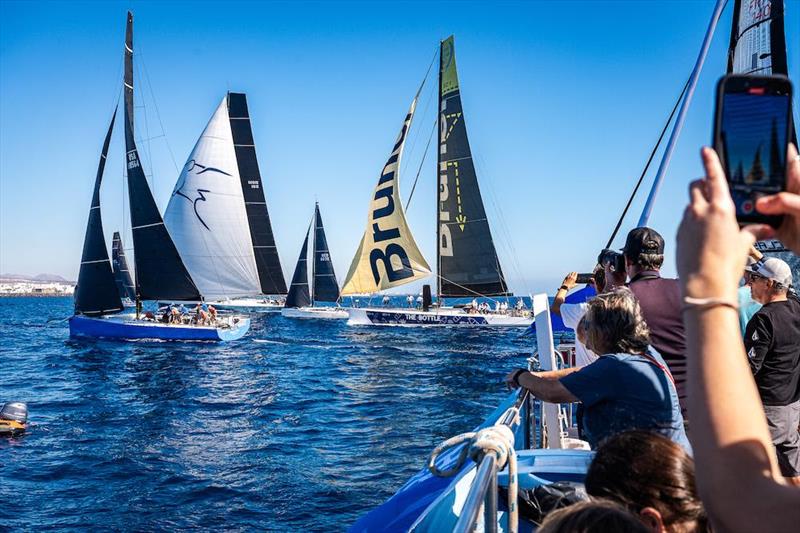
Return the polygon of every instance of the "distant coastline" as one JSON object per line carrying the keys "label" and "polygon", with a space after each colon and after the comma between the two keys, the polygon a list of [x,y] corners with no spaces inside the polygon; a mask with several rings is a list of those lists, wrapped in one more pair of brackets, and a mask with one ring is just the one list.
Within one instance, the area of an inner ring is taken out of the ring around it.
{"label": "distant coastline", "polygon": [[46,274],[40,274],[35,276],[31,276],[15,274],[0,274],[0,298],[7,297],[67,297],[73,295],[75,287],[75,282],[69,281],[58,275]]}

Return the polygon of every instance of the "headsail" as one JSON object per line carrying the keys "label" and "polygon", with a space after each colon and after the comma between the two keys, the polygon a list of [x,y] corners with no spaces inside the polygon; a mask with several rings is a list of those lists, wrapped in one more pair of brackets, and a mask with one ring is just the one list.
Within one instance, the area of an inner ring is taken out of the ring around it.
{"label": "headsail", "polygon": [[495,249],[480,192],[467,135],[455,60],[454,36],[442,41],[440,50],[439,143],[438,176],[439,180],[437,208],[438,214],[437,228],[438,246],[438,292],[439,296],[470,297],[478,294],[487,296],[508,294],[508,290]]}
{"label": "headsail", "polygon": [[228,111],[239,175],[246,208],[250,233],[262,294],[287,294],[286,285],[269,217],[259,168],[256,155],[253,136],[246,97],[244,93],[228,93]]}
{"label": "headsail", "polygon": [[112,243],[112,262],[115,280],[120,298],[135,301],[135,287],[131,276],[122,241],[119,232],[114,232]]}
{"label": "headsail", "polygon": [[178,179],[164,215],[164,221],[179,253],[200,293],[207,299],[215,300],[261,294],[261,289],[248,224],[231,130],[226,96],[220,103],[193,149]]}
{"label": "headsail", "polygon": [[124,73],[126,163],[133,241],[135,253],[136,285],[137,299],[142,300],[200,300],[201,296],[191,277],[185,267],[165,226],[146,180],[134,139],[133,91],[132,15],[129,11],[125,48],[125,66]]}
{"label": "headsail", "polygon": [[405,141],[412,121],[417,101],[415,97],[406,116],[389,158],[383,169],[371,201],[366,229],[350,267],[343,287],[341,291],[341,295],[372,293],[406,284],[428,276],[431,272],[430,268],[422,255],[407,224],[399,191],[399,168]]}
{"label": "headsail", "polygon": [[318,204],[315,205],[314,226],[315,235],[314,240],[313,288],[313,301],[336,302],[339,297],[339,289],[332,263]]}
{"label": "headsail", "polygon": [[121,311],[123,307],[116,286],[107,251],[102,224],[100,205],[100,189],[107,155],[116,115],[115,109],[104,141],[97,172],[85,237],[77,285],[75,291],[75,314],[94,315],[101,315]]}
{"label": "headsail", "polygon": [[310,227],[306,234],[295,269],[290,288],[285,303],[285,308],[291,308],[306,307],[311,305],[311,300],[308,282],[307,258],[309,234],[311,229]]}

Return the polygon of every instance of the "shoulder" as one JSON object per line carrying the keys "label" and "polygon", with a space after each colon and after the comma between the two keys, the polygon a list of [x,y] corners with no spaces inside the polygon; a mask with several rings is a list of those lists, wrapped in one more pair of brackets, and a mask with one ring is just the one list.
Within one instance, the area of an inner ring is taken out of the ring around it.
{"label": "shoulder", "polygon": [[577,324],[585,313],[588,307],[587,302],[582,302],[578,303],[565,303],[561,305],[560,311],[562,319],[567,326],[573,329],[577,326]]}

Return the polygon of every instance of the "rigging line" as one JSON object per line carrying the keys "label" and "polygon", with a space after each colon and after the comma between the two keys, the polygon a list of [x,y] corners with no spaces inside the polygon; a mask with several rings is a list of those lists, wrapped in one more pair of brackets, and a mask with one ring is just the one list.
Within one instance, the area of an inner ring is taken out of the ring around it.
{"label": "rigging line", "polygon": [[[404,171],[407,167],[409,163],[407,162],[414,153],[414,150],[421,132],[417,128],[409,152],[402,169],[399,169],[400,176],[404,175]],[[423,88],[430,73],[430,71],[438,53],[438,47],[436,47],[431,63],[415,96],[415,100],[418,98]],[[433,95],[433,91],[430,91],[430,93],[426,99],[423,112],[421,116],[422,118],[426,117]]]}
{"label": "rigging line", "polygon": [[678,98],[675,103],[669,116],[654,146],[638,180],[629,198],[605,247],[606,249],[610,248],[633,201],[646,175],[651,163],[676,112],[685,94],[689,84],[690,78],[688,78]]}
{"label": "rigging line", "polygon": [[[482,298],[486,298],[494,302],[500,301],[495,298],[495,297],[484,295],[469,288],[459,284],[442,276],[438,274],[437,275],[438,278],[458,287],[463,289],[473,294]],[[438,298],[443,299],[449,296],[437,295]],[[451,295],[450,298],[454,298]],[[505,297],[508,298],[508,296]]]}
{"label": "rigging line", "polygon": [[727,1],[723,0],[717,0],[712,16],[692,72],[685,96],[675,119],[675,123],[668,141],[652,186],[637,225],[639,227],[646,226],[649,220],[655,200],[668,167],[676,144],[679,137],[690,104],[717,25]]}
{"label": "rigging line", "polygon": [[154,95],[154,93],[148,71],[147,70],[146,65],[142,60],[142,68],[150,91],[160,128],[165,139],[165,143],[176,173],[179,171],[176,160],[168,139],[163,123],[158,105]]}
{"label": "rigging line", "polygon": [[430,134],[417,172],[406,204],[405,209],[407,212],[413,196],[414,192],[428,152],[429,152],[430,145],[432,140],[432,137],[436,130],[436,126],[438,122],[438,119],[435,119]]}

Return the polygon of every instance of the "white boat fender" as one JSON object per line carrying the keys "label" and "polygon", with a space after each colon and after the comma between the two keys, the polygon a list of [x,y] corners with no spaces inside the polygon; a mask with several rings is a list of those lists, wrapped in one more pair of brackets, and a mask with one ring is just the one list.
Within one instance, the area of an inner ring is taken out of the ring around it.
{"label": "white boat fender", "polygon": [[[507,533],[518,533],[518,490],[517,459],[514,445],[515,439],[513,431],[508,425],[498,423],[494,425],[475,432],[468,432],[449,438],[436,447],[430,455],[427,466],[428,470],[437,477],[451,477],[460,471],[468,457],[479,465],[487,453],[495,453],[498,472],[508,465],[508,518]],[[447,450],[463,444],[460,454],[452,467],[442,470],[437,467],[435,463],[439,455]],[[519,408],[511,407],[497,420],[512,420],[512,425],[517,425],[519,421]]]}

